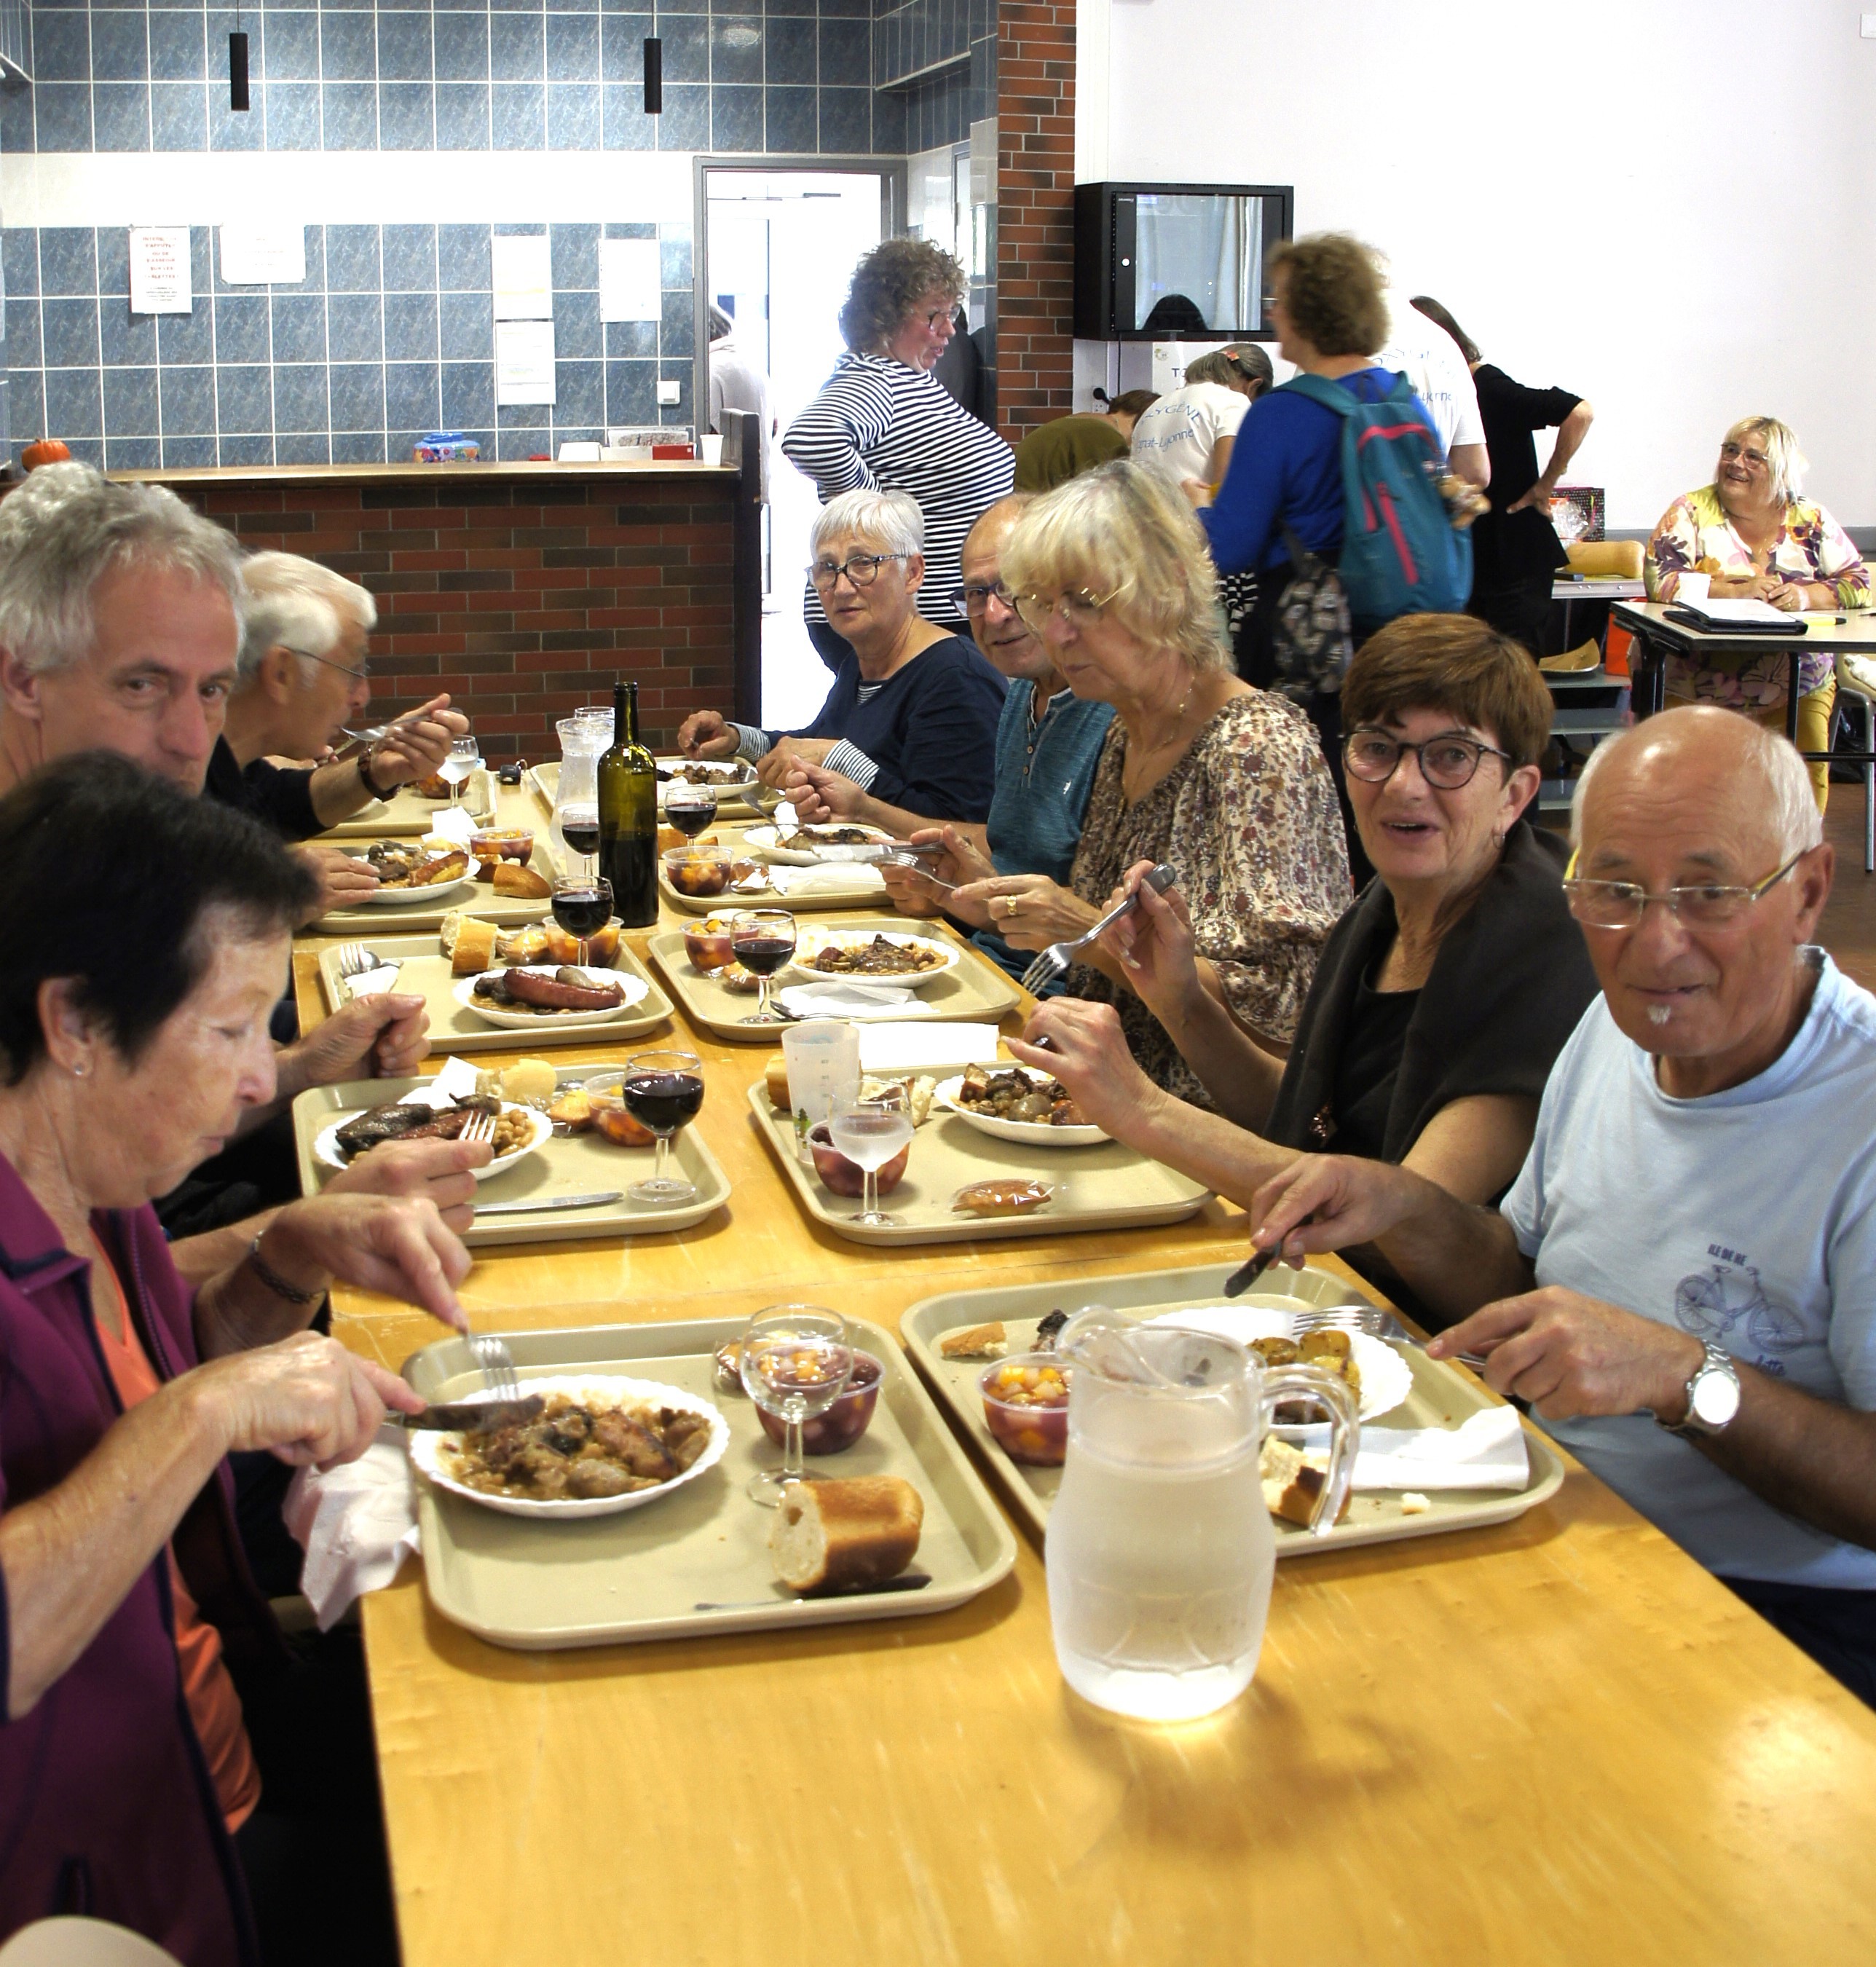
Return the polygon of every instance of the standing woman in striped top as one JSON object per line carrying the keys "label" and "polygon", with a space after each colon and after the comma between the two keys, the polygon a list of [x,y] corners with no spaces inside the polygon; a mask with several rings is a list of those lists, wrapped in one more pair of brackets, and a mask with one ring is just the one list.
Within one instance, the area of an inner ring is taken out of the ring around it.
{"label": "standing woman in striped top", "polygon": [[[957,405],[932,373],[953,334],[953,313],[967,286],[964,270],[956,258],[928,241],[896,238],[882,243],[857,265],[839,323],[848,348],[819,394],[793,422],[781,441],[784,455],[815,483],[822,504],[854,489],[902,490],[916,499],[925,516],[925,593],[941,611],[960,584],[962,542],[977,518],[1013,485],[1014,454],[1003,439]],[[829,667],[838,669],[848,648],[828,624],[820,598],[809,587],[804,610],[809,638]],[[967,635],[967,625],[934,615],[942,627]]]}

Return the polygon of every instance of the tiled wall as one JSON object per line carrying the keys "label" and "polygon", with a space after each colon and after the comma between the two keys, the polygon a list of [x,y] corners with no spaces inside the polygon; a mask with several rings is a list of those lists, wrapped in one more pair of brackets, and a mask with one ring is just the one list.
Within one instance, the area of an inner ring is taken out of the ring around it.
{"label": "tiled wall", "polygon": [[[76,457],[107,469],[277,463],[354,463],[408,458],[415,437],[441,426],[474,434],[489,458],[553,454],[563,439],[599,440],[608,424],[692,422],[692,256],[689,227],[624,223],[551,225],[558,399],[553,408],[496,409],[490,233],[544,229],[459,224],[308,225],[306,282],[300,287],[230,289],[211,276],[211,230],[192,228],[194,308],[189,315],[133,316],[129,312],[127,232],[124,228],[8,229],[3,235],[10,420],[15,447],[42,433],[64,438]],[[602,325],[598,288],[599,239],[610,236],[662,236],[663,320]],[[680,403],[660,409],[655,386],[660,378],[679,383]]]}
{"label": "tiled wall", "polygon": [[906,148],[913,153],[967,140],[970,122],[995,115],[998,0],[873,0],[873,57],[875,88],[902,96],[906,106]]}
{"label": "tiled wall", "polygon": [[[559,400],[552,409],[495,410],[488,225],[309,224],[304,286],[230,292],[212,279],[210,228],[194,228],[195,306],[191,316],[131,317],[124,227],[9,226],[4,234],[8,384],[0,418],[14,450],[40,434],[64,437],[76,455],[108,467],[370,460],[407,456],[412,435],[441,426],[476,434],[489,456],[522,457],[624,422],[693,423],[690,228],[664,207],[641,223],[560,224],[548,199],[533,216],[553,232]],[[904,155],[908,124],[952,76],[905,89],[874,88],[871,0],[658,0],[665,109],[656,120],[642,114],[642,44],[655,16],[605,0],[490,0],[393,8],[334,0],[319,8],[247,7],[253,109],[228,110],[225,41],[234,12],[196,5],[108,6],[38,0],[27,52],[34,83],[0,89],[0,150],[37,157],[235,150],[380,153],[389,185],[437,152],[655,150]],[[660,323],[599,323],[597,242],[602,231],[661,239],[665,293]],[[318,165],[309,160],[300,212],[321,219]],[[420,221],[436,212],[404,198],[387,215]],[[946,0],[967,23],[993,0]],[[655,403],[660,377],[680,383],[678,405]]]}

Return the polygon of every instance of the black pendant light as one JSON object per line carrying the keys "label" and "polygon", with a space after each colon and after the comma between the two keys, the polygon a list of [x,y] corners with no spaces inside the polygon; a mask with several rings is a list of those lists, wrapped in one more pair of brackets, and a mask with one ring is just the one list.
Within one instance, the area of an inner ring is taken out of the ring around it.
{"label": "black pendant light", "polygon": [[655,116],[662,113],[661,40],[654,35],[646,38],[644,43],[644,106],[645,114]]}
{"label": "black pendant light", "polygon": [[250,106],[248,35],[240,28],[241,14],[237,7],[236,29],[229,34],[229,71],[230,106],[232,111],[248,111]]}

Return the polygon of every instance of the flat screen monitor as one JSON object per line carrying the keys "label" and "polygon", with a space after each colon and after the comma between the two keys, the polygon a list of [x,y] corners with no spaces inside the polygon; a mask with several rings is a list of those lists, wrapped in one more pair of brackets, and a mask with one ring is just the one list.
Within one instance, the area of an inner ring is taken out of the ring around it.
{"label": "flat screen monitor", "polygon": [[1293,195],[1288,187],[1101,183],[1076,188],[1076,334],[1089,338],[1152,341],[1251,339],[1269,336],[1263,309],[1265,258],[1270,247],[1290,236]]}

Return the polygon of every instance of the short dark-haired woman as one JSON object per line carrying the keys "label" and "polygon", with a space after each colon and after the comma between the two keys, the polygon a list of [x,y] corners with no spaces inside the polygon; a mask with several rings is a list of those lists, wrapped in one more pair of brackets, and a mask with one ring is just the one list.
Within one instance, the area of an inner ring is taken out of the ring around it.
{"label": "short dark-haired woman", "polygon": [[[1596,993],[1595,978],[1560,887],[1566,844],[1522,817],[1536,790],[1552,711],[1548,692],[1522,648],[1471,617],[1424,615],[1401,618],[1377,632],[1357,654],[1344,681],[1345,757],[1358,828],[1377,875],[1336,924],[1323,951],[1286,1061],[1256,1043],[1199,980],[1183,903],[1142,889],[1139,909],[1104,939],[1216,1105],[1209,1114],[1167,1095],[1135,1067],[1110,1009],[1063,998],[1038,1008],[1025,1037],[1048,1037],[1053,1051],[1013,1043],[1017,1055],[1059,1077],[1096,1125],[1245,1204],[1259,1184],[1303,1154],[1331,1149],[1412,1166],[1467,1201],[1487,1202],[1508,1187],[1529,1149],[1540,1093],[1557,1053]],[[1385,1243],[1357,1260],[1391,1290]]]}
{"label": "short dark-haired woman", "polygon": [[[0,1936],[46,1914],[81,1908],[142,1932],[195,1967],[230,1967],[257,1956],[243,1862],[260,1852],[302,1938],[318,1932],[322,1901],[346,1921],[325,1958],[383,1959],[389,1922],[368,1755],[359,1788],[334,1794],[274,1752],[250,1710],[284,1727],[307,1681],[253,1583],[235,1529],[226,1458],[232,1450],[265,1449],[296,1465],[350,1460],[367,1447],[386,1408],[421,1406],[404,1383],[305,1329],[333,1276],[405,1297],[454,1323],[467,1254],[428,1201],[329,1194],[282,1210],[240,1261],[192,1291],[177,1274],[150,1203],[229,1138],[243,1109],[273,1094],[268,1017],[312,877],[256,822],[102,753],[53,764],[0,800],[0,918],[33,926],[0,952],[0,1646],[7,1706],[0,1733]],[[316,1733],[322,1765],[341,1762],[345,1739],[370,1740],[363,1707],[322,1705]],[[323,1891],[303,1883],[324,1864]]]}
{"label": "short dark-haired woman", "polygon": [[[1003,439],[961,407],[932,372],[954,332],[953,312],[967,285],[961,264],[930,241],[894,238],[883,242],[859,261],[839,321],[848,348],[825,386],[784,433],[782,451],[814,483],[822,504],[854,489],[904,490],[918,502],[925,517],[925,592],[938,612],[932,618],[954,634],[968,635],[967,623],[943,612],[961,580],[960,563],[964,538],[981,513],[1012,488],[1014,454]],[[822,602],[810,586],[804,606],[809,637],[829,667],[837,669],[850,651],[828,623]]]}

